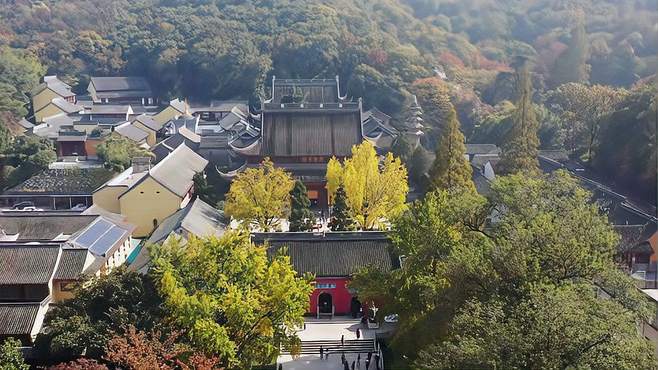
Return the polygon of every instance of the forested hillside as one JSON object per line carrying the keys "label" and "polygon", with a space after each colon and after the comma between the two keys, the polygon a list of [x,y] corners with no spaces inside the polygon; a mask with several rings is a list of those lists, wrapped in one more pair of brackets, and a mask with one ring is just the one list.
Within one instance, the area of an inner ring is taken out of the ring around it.
{"label": "forested hillside", "polygon": [[[269,76],[306,78],[339,76],[349,97],[363,97],[366,107],[375,106],[394,116],[401,116],[411,93],[417,93],[418,80],[444,85],[455,105],[467,142],[499,142],[507,131],[513,106],[511,65],[518,55],[532,60],[533,99],[540,126],[541,148],[563,148],[619,181],[636,189],[647,200],[655,196],[655,161],[642,159],[656,155],[656,147],[648,145],[655,134],[655,104],[647,105],[656,94],[652,78],[658,67],[658,0],[469,0],[377,0],[231,1],[209,0],[94,0],[40,1],[12,0],[0,4],[0,60],[0,110],[13,112],[13,118],[3,115],[6,125],[25,113],[27,98],[22,94],[35,84],[41,63],[48,74],[56,74],[83,92],[90,75],[145,75],[162,98],[183,97],[199,100],[245,97],[255,101],[266,93],[264,86]],[[427,148],[433,151],[443,120],[428,116]],[[607,107],[593,123],[586,104]],[[614,135],[618,127],[632,127],[633,135]],[[629,168],[617,177],[608,170],[612,167]],[[615,114],[618,110],[633,109],[637,114]]]}

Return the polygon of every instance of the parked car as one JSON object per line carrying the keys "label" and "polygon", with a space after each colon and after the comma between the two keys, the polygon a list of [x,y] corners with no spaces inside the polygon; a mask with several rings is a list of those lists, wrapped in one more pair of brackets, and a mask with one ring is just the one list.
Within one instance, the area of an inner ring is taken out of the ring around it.
{"label": "parked car", "polygon": [[81,204],[77,204],[70,209],[73,211],[83,211],[88,208],[87,207],[85,204],[79,203]]}
{"label": "parked car", "polygon": [[23,201],[25,202],[20,202],[12,206],[11,210],[24,210],[29,207],[35,208],[35,206],[33,202],[27,201]]}

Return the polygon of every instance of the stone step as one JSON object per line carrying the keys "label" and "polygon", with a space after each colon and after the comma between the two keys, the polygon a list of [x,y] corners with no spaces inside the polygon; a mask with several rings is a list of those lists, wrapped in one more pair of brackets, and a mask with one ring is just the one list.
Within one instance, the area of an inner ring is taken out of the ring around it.
{"label": "stone step", "polygon": [[[345,340],[343,345],[340,340],[324,340],[302,341],[300,351],[301,354],[320,354],[320,346],[324,350],[328,350],[330,354],[343,353],[362,353],[375,352],[376,348],[374,339],[362,339],[358,340]],[[281,354],[289,354],[289,351],[285,350]]]}

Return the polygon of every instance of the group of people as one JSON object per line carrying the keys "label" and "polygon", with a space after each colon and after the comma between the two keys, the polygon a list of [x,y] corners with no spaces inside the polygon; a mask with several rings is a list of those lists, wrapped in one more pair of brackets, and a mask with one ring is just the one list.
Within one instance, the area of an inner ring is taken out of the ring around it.
{"label": "group of people", "polygon": [[[361,353],[358,354],[356,360],[352,361],[351,366],[345,355],[344,351],[341,351],[341,363],[343,364],[344,370],[352,370],[361,369]],[[322,346],[320,346],[320,360],[327,360],[329,355],[329,349],[326,349]],[[365,362],[365,370],[369,370],[372,360],[373,354],[372,352],[368,352]],[[375,370],[380,370],[380,356],[377,352],[374,356]],[[357,329],[356,333],[357,339],[360,339],[360,329]],[[341,337],[341,347],[344,346],[344,334]]]}

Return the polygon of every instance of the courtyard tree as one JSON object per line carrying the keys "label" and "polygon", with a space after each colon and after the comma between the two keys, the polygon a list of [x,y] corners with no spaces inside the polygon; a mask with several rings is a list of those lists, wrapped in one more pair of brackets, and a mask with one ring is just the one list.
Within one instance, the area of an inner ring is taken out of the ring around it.
{"label": "courtyard tree", "polygon": [[124,333],[125,325],[130,324],[141,330],[150,330],[160,325],[163,315],[160,307],[161,301],[149,276],[127,271],[121,267],[104,276],[90,279],[76,288],[75,297],[55,306],[47,315],[45,321],[46,330],[36,339],[36,350],[39,355],[49,359],[69,360],[83,354],[90,359],[100,359],[104,356],[107,343],[113,336]]}
{"label": "courtyard tree", "polygon": [[290,224],[289,227],[289,231],[307,231],[312,229],[315,219],[314,213],[311,211],[310,207],[311,203],[308,197],[306,188],[301,181],[297,180],[290,195],[291,197],[291,214],[289,220]]}
{"label": "courtyard tree", "polygon": [[348,206],[345,192],[342,186],[339,186],[334,196],[334,201],[331,220],[328,225],[332,231],[351,231],[355,229],[354,221]]}
{"label": "courtyard tree", "polygon": [[339,184],[345,191],[347,203],[354,219],[360,228],[369,230],[377,228],[382,220],[394,218],[404,211],[406,196],[408,191],[407,170],[400,160],[389,153],[381,161],[371,143],[366,141],[352,148],[352,156],[344,160],[342,164],[333,157],[328,164],[327,183],[333,185],[328,188],[330,199],[334,199],[335,193],[331,192]]}
{"label": "courtyard tree", "polygon": [[136,157],[153,157],[153,154],[149,151],[140,146],[135,142],[125,137],[115,133],[112,133],[109,137],[104,140],[97,148],[98,157],[104,162],[105,167],[118,172],[130,167],[132,162],[132,159]]}
{"label": "courtyard tree", "polygon": [[180,342],[181,333],[174,331],[165,334],[158,331],[143,332],[138,330],[130,324],[123,335],[115,335],[107,344],[105,360],[113,365],[130,370],[152,370],[187,369],[203,370],[220,369],[218,357],[208,357],[202,353],[196,351],[189,344]]}
{"label": "courtyard tree", "polygon": [[8,338],[3,341],[0,345],[0,370],[29,370],[30,366],[26,364],[20,351],[19,348],[21,345],[20,341],[12,338]]}
{"label": "courtyard tree", "polygon": [[254,365],[271,363],[279,353],[280,347],[296,343],[295,328],[303,324],[303,316],[308,308],[308,297],[312,290],[310,276],[299,277],[292,267],[288,257],[277,255],[269,258],[264,247],[254,245],[246,232],[230,231],[220,238],[190,239],[184,246],[176,240],[152,248],[154,274],[157,278],[159,292],[164,296],[165,307],[173,324],[185,332],[194,347],[206,353],[216,354],[227,367],[249,368]]}
{"label": "courtyard tree", "polygon": [[288,218],[290,214],[290,194],[294,185],[294,181],[290,175],[282,169],[276,168],[269,158],[265,158],[258,168],[250,168],[239,174],[234,180],[227,195],[224,209],[226,214],[249,226],[256,227],[263,231],[273,231],[280,227],[280,222]]}

